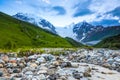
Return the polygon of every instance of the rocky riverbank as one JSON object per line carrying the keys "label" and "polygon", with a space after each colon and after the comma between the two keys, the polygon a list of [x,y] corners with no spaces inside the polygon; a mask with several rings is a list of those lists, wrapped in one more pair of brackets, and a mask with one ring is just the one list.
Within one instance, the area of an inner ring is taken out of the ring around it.
{"label": "rocky riverbank", "polygon": [[48,53],[40,54],[36,54],[28,56],[20,57],[11,56],[10,54],[0,54],[0,80],[120,80],[120,50],[99,49],[90,50],[84,49],[83,49],[78,49],[80,50],[72,51],[68,51],[70,50],[64,51],[64,55],[52,55]]}

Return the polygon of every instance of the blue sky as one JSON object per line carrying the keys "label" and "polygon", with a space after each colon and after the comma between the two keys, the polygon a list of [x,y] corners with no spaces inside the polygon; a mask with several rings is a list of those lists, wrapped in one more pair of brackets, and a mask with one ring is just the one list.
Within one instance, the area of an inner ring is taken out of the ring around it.
{"label": "blue sky", "polygon": [[85,21],[95,24],[112,25],[112,22],[115,25],[120,23],[120,0],[0,0],[0,11],[1,11],[8,14],[13,15],[19,12],[34,14],[35,15],[46,19],[52,23],[52,24],[56,26],[63,27],[72,23],[76,23],[80,22]]}

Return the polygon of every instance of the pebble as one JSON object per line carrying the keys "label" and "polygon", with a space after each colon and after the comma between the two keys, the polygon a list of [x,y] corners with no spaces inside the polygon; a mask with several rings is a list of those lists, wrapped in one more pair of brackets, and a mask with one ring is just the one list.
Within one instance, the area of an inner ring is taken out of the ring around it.
{"label": "pebble", "polygon": [[1,70],[0,72],[0,77],[2,77],[3,76],[3,72]]}
{"label": "pebble", "polygon": [[3,64],[0,63],[0,68],[3,68],[4,67]]}
{"label": "pebble", "polygon": [[79,79],[83,77],[83,74],[78,72],[79,71],[75,71],[72,73],[74,78],[77,79]]}
{"label": "pebble", "polygon": [[5,54],[2,58],[3,61],[8,62],[9,61],[9,57],[6,55]]}
{"label": "pebble", "polygon": [[69,62],[64,62],[60,65],[62,68],[67,67],[72,67],[71,63]]}

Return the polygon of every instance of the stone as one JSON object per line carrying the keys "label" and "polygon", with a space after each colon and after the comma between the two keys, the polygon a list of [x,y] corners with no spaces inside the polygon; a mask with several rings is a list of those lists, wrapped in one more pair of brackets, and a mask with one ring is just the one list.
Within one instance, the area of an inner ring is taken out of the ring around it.
{"label": "stone", "polygon": [[2,77],[3,76],[3,72],[1,70],[0,72],[0,77]]}
{"label": "stone", "polygon": [[53,65],[58,66],[60,65],[60,62],[59,61],[55,61],[54,60]]}
{"label": "stone", "polygon": [[0,80],[10,80],[4,77],[0,77]]}
{"label": "stone", "polygon": [[110,58],[108,60],[107,58],[107,63],[112,64],[114,61],[114,59]]}
{"label": "stone", "polygon": [[40,70],[36,73],[39,74],[47,74],[47,70]]}
{"label": "stone", "polygon": [[55,74],[56,70],[57,69],[48,69],[47,72],[48,76],[49,75]]}
{"label": "stone", "polygon": [[29,71],[25,72],[25,75],[33,75],[33,72],[32,71]]}
{"label": "stone", "polygon": [[21,68],[24,68],[25,67],[24,63],[20,63],[17,65]]}
{"label": "stone", "polygon": [[0,63],[0,68],[3,68],[4,66],[4,65]]}
{"label": "stone", "polygon": [[86,72],[90,73],[92,69],[89,67],[88,66],[85,70],[85,72]]}
{"label": "stone", "polygon": [[3,61],[8,62],[9,61],[9,57],[6,55],[5,54],[2,58]]}
{"label": "stone", "polygon": [[112,66],[108,63],[104,63],[102,66],[106,68],[110,68]]}
{"label": "stone", "polygon": [[14,68],[13,73],[20,73],[20,69],[15,69]]}
{"label": "stone", "polygon": [[16,74],[15,77],[17,78],[21,78],[22,76],[22,74]]}
{"label": "stone", "polygon": [[17,60],[9,60],[10,63],[17,63]]}
{"label": "stone", "polygon": [[17,67],[17,63],[12,63],[12,67],[15,68]]}
{"label": "stone", "polygon": [[6,66],[8,68],[12,68],[13,67],[12,63],[7,63]]}
{"label": "stone", "polygon": [[83,74],[78,72],[79,71],[75,71],[72,73],[74,78],[77,79],[79,79],[83,77]]}
{"label": "stone", "polygon": [[46,78],[44,74],[40,74],[39,77],[39,79],[37,80],[46,80]]}
{"label": "stone", "polygon": [[5,64],[5,62],[1,59],[0,58],[0,63],[3,64]]}
{"label": "stone", "polygon": [[11,80],[17,80],[13,77],[11,78],[9,79]]}
{"label": "stone", "polygon": [[38,65],[35,63],[31,63],[30,66],[32,68],[36,68]]}
{"label": "stone", "polygon": [[52,55],[50,54],[42,54],[41,56],[45,58],[46,61],[50,61],[56,58]]}
{"label": "stone", "polygon": [[91,77],[91,74],[90,73],[85,71],[84,74],[83,72],[84,77]]}
{"label": "stone", "polygon": [[45,63],[46,62],[45,58],[41,57],[42,58],[37,58],[37,61],[41,63]]}
{"label": "stone", "polygon": [[53,74],[49,76],[48,79],[51,80],[55,80],[60,77],[59,74]]}
{"label": "stone", "polygon": [[120,55],[119,57],[115,57],[114,59],[118,62],[120,62]]}
{"label": "stone", "polygon": [[31,60],[33,59],[37,59],[37,55],[35,54],[36,55],[32,55],[27,58]]}
{"label": "stone", "polygon": [[72,67],[71,63],[69,62],[64,62],[60,65],[62,68],[67,67]]}
{"label": "stone", "polygon": [[71,63],[72,67],[77,68],[79,67],[79,64],[77,63]]}
{"label": "stone", "polygon": [[9,74],[12,74],[13,72],[14,71],[10,68],[7,69]]}

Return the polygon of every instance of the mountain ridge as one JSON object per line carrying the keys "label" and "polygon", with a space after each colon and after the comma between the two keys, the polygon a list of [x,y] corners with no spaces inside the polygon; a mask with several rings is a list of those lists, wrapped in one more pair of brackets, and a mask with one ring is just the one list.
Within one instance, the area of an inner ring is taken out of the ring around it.
{"label": "mountain ridge", "polygon": [[32,14],[24,13],[18,12],[20,13],[18,13],[12,16],[15,18],[23,21],[25,21],[31,23],[44,29],[46,29],[56,34],[57,33],[54,26],[52,25],[54,24],[52,24],[48,21],[40,17],[38,17]]}

